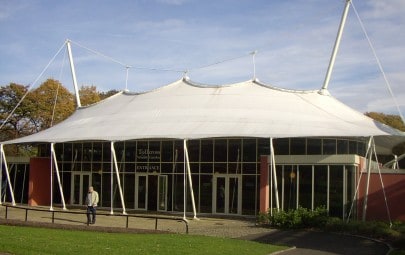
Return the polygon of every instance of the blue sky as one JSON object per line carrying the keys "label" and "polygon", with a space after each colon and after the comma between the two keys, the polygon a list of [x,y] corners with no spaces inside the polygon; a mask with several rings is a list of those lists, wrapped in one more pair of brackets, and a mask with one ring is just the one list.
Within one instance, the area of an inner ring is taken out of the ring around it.
{"label": "blue sky", "polygon": [[[188,70],[188,77],[197,82],[211,84],[224,84],[244,81],[253,78],[252,51],[257,50],[255,58],[257,79],[267,84],[290,89],[318,89],[322,86],[344,5],[345,0],[292,0],[286,1],[270,0],[225,0],[221,1],[177,0],[122,0],[118,1],[96,0],[55,1],[51,0],[0,0],[0,85],[7,85],[11,82],[27,85],[33,83],[67,38],[73,41],[72,47],[79,85],[95,85],[100,90],[125,89],[126,71],[125,67],[91,52],[80,46],[89,48],[130,66],[128,80],[128,89],[132,91],[144,91],[159,87],[180,79],[183,75],[182,70]],[[355,13],[351,7],[329,88],[331,94],[348,105],[362,112],[375,111],[398,114],[385,82]],[[405,0],[353,0],[354,5],[364,25],[402,112],[405,108]],[[51,77],[59,80],[70,89],[74,89],[64,48],[34,86]],[[168,69],[177,71],[157,71],[148,69]]]}

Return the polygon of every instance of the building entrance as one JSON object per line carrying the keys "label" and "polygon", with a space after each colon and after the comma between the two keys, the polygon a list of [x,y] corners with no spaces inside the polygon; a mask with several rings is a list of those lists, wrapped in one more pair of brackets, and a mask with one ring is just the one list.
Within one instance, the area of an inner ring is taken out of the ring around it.
{"label": "building entrance", "polygon": [[213,192],[212,199],[213,213],[218,214],[241,214],[242,189],[241,180],[240,176],[236,175],[215,175],[213,181]]}
{"label": "building entrance", "polygon": [[83,205],[85,201],[85,195],[87,194],[88,188],[91,184],[91,173],[87,172],[74,172],[72,173],[71,192],[71,196],[70,204],[75,205]]}
{"label": "building entrance", "polygon": [[167,211],[167,195],[168,179],[166,175],[155,175],[141,174],[137,174],[135,178],[135,209],[138,210],[163,211]]}

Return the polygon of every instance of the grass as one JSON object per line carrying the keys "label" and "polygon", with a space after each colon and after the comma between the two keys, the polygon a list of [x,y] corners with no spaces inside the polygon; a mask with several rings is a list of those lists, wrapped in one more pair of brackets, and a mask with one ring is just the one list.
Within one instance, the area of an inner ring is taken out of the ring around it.
{"label": "grass", "polygon": [[14,254],[121,254],[158,254],[156,255],[165,254],[191,254],[195,255],[204,254],[247,254],[264,255],[286,248],[284,247],[258,243],[250,241],[179,234],[144,234],[112,233],[68,230],[13,226],[0,225],[0,252],[6,252]]}

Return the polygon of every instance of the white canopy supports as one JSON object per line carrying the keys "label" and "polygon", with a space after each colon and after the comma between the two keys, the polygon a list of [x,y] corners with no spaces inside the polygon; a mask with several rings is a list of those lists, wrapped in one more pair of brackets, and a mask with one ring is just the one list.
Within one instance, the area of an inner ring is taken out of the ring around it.
{"label": "white canopy supports", "polygon": [[366,215],[368,199],[369,186],[371,173],[372,157],[373,156],[372,149],[373,137],[370,137],[368,144],[366,156],[368,155],[367,162],[367,178],[365,191],[365,195],[363,203],[362,220],[365,221],[366,219]]}
{"label": "white canopy supports", "polygon": [[69,59],[71,71],[73,83],[75,91],[77,106],[79,108],[81,107],[81,103],[78,86],[77,82],[75,69],[74,65],[72,52],[71,47],[70,40],[67,40],[66,43],[66,47],[67,45]]}
{"label": "white canopy supports", "polygon": [[[187,146],[187,141],[188,140],[184,139],[184,143],[185,161],[187,165],[187,173],[189,184],[190,191],[192,203],[193,211],[193,218],[196,219],[197,219],[197,215],[196,211],[195,200],[194,196],[193,185],[191,176],[190,163]],[[186,203],[186,201],[183,202]]]}
{"label": "white canopy supports", "polygon": [[346,4],[342,16],[335,43],[332,53],[327,71],[324,82],[322,88],[320,92],[326,94],[327,92],[328,87],[330,79],[335,62],[336,57],[340,44],[343,32],[347,17],[351,1],[352,0],[346,0]]}
{"label": "white canopy supports", "polygon": [[[53,164],[55,167],[57,179],[60,193],[63,207],[63,210],[67,210],[65,200],[62,186],[60,178],[60,174],[57,160],[54,147],[54,143],[51,143],[51,180],[53,180],[53,166],[52,168]],[[53,197],[53,185],[51,185],[51,197]],[[52,198],[51,200],[51,210],[53,210],[52,206],[53,204]]]}
{"label": "white canopy supports", "polygon": [[[7,163],[3,146],[3,144],[0,144],[0,171],[1,169],[0,174],[1,176],[3,172],[3,166],[4,166],[8,185],[11,196],[12,201],[12,205],[14,206],[16,205],[15,201],[13,188],[10,179],[9,172]],[[1,195],[0,197],[0,205],[1,203]],[[0,185],[2,185],[2,182],[0,182]],[[0,191],[1,193],[1,188]]]}
{"label": "white canopy supports", "polygon": [[[116,154],[114,146],[114,142],[111,142],[111,163],[113,166],[111,167],[115,169],[115,170],[120,196],[122,206],[123,214],[127,214],[126,211],[125,203],[122,188],[120,178],[118,165],[117,161]],[[111,209],[113,206],[113,198],[111,201]],[[112,212],[114,211],[112,210],[111,210]]]}
{"label": "white canopy supports", "polygon": [[[377,155],[375,145],[374,137],[370,136],[368,144],[366,154],[367,163],[366,165],[367,177],[363,204],[362,213],[362,221],[366,221],[367,209],[368,198],[369,192],[370,179],[371,173],[372,161],[373,155],[377,162],[376,166],[378,167],[378,171],[385,203],[385,205],[387,212],[388,220],[392,226],[391,216],[386,195],[381,173],[380,166],[378,163]],[[353,210],[354,205],[357,200],[359,191],[360,184],[363,172],[363,169],[360,169],[360,173],[355,192],[348,215],[346,220],[347,222],[350,220],[351,214]]]}
{"label": "white canopy supports", "polygon": [[[277,182],[277,178],[276,167],[274,150],[273,143],[273,138],[270,138],[270,156],[271,172],[272,180],[274,184],[274,189],[276,201],[276,208],[278,212],[280,211],[279,198]],[[273,183],[272,186],[273,188]],[[273,193],[273,190],[272,191]],[[272,199],[272,196],[271,197]],[[272,208],[272,205],[271,206]]]}

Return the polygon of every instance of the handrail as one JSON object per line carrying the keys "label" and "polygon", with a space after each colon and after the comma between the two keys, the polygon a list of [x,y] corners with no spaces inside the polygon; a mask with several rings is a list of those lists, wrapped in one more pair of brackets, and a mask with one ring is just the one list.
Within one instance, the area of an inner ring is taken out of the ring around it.
{"label": "handrail", "polygon": [[[119,214],[102,213],[98,212],[97,215],[109,216],[126,217],[126,226],[125,226],[128,230],[129,226],[129,218],[138,218],[151,219],[155,219],[155,230],[157,230],[158,224],[158,220],[174,220],[179,222],[180,221],[185,223],[186,233],[187,234],[189,233],[189,229],[188,222],[186,219],[178,217],[165,217],[161,216],[141,215],[127,214],[117,213]],[[12,208],[21,209],[25,210],[25,222],[29,221],[28,220],[28,211],[35,211],[48,212],[52,214],[52,223],[54,223],[55,215],[55,213],[79,214],[85,215],[90,214],[87,212],[59,210],[53,210],[37,208],[32,208],[21,206],[10,205],[6,204],[1,204],[6,207],[5,214],[5,219],[7,219],[8,215],[8,207]],[[86,224],[89,225],[89,223]]]}

